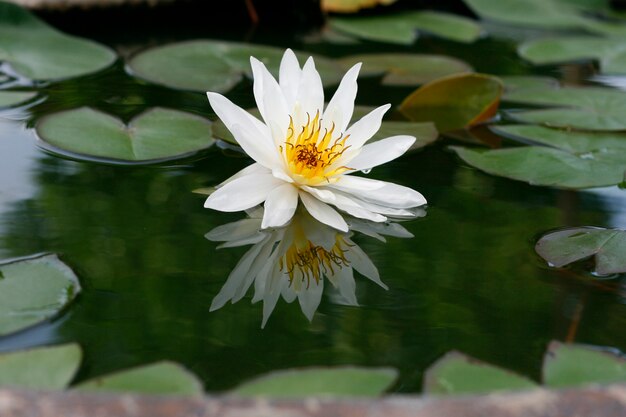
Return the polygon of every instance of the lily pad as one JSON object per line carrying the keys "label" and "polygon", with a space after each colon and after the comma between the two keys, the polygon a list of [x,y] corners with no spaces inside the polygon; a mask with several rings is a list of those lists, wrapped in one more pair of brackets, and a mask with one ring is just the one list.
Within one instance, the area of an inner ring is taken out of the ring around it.
{"label": "lily pad", "polygon": [[519,46],[518,51],[520,56],[537,65],[550,64],[557,64],[567,62],[594,59],[599,61],[601,70],[604,74],[626,74],[626,60],[622,59],[626,54],[626,43],[623,39],[592,37],[578,37],[549,38],[530,41]]}
{"label": "lily pad", "polygon": [[210,147],[214,142],[211,133],[211,122],[201,117],[187,113],[163,108],[153,108],[136,117],[127,125],[111,115],[89,108],[81,108],[48,115],[41,119],[35,128],[41,140],[53,150],[71,153],[74,157],[82,159],[95,159],[112,163],[119,162],[145,164],[186,157]]}
{"label": "lily pad", "polygon": [[5,335],[28,327],[56,316],[62,309],[72,302],[81,289],[78,279],[72,270],[58,259],[57,255],[50,254],[13,261],[0,265],[0,335]]}
{"label": "lily pad", "polygon": [[502,99],[508,102],[521,103],[527,105],[545,106],[549,108],[517,111],[507,113],[513,118],[524,122],[544,124],[549,126],[574,129],[606,131],[617,130],[626,130],[626,119],[624,115],[626,111],[626,92],[612,89],[597,87],[568,87],[555,89],[519,89],[506,94]]}
{"label": "lily pad", "polygon": [[66,388],[74,377],[80,365],[82,354],[80,347],[76,343],[51,347],[38,348],[0,354],[0,387],[5,388],[39,389],[52,390],[61,390]]}
{"label": "lily pad", "polygon": [[442,55],[414,54],[388,53],[390,54],[367,54],[348,56],[340,59],[340,62],[346,69],[359,62],[364,63],[359,76],[375,76],[385,74],[381,82],[386,85],[409,86],[422,84],[439,78],[457,73],[465,73],[473,71],[472,67],[458,59]]}
{"label": "lily pad", "polygon": [[177,363],[163,361],[152,364],[122,371],[83,382],[74,388],[80,391],[95,392],[118,392],[162,395],[201,395],[203,391],[202,384],[196,376]]}
{"label": "lily pad", "polygon": [[479,24],[471,19],[452,14],[433,11],[416,11],[374,16],[336,17],[329,19],[330,26],[336,30],[362,39],[402,44],[412,44],[418,37],[418,31],[432,34],[450,40],[467,43],[473,42],[481,36],[482,30]]}
{"label": "lily pad", "polygon": [[623,356],[607,349],[575,344],[564,344],[552,341],[544,357],[543,368],[543,381],[546,386],[558,388],[594,384],[626,383],[626,361]]}
{"label": "lily pad", "polygon": [[443,132],[470,127],[494,117],[497,111],[503,89],[503,84],[497,77],[481,74],[461,74],[442,78],[424,85],[416,90],[404,100],[400,106],[400,110],[409,120],[422,122],[427,121],[433,121],[439,131]]}
{"label": "lily pad", "polygon": [[1,1],[0,6],[0,60],[9,63],[15,72],[25,77],[35,80],[55,80],[69,78],[97,72],[113,64],[116,59],[116,54],[110,49],[92,41],[64,34],[49,26],[25,10],[13,4]]}
{"label": "lily pad", "polygon": [[626,231],[615,229],[607,229],[587,227],[577,227],[551,232],[541,237],[535,247],[536,252],[552,266],[557,267],[562,267],[571,263],[595,256],[595,273],[601,276],[620,273],[626,273]]}
{"label": "lily pad", "polygon": [[504,83],[505,93],[507,93],[516,90],[544,88],[559,88],[560,82],[555,78],[544,76],[527,76],[522,75],[518,76],[497,76]]}
{"label": "lily pad", "polygon": [[[269,46],[210,40],[192,40],[151,48],[132,57],[127,66],[131,73],[142,79],[172,88],[204,92],[208,91],[226,92],[243,80],[245,75],[251,78],[250,56],[254,56],[265,63],[276,77],[284,49]],[[333,85],[338,83],[343,75],[340,67],[333,60],[314,54],[315,63],[325,85]],[[295,52],[302,64],[311,54],[300,52]]]}
{"label": "lily pad", "polygon": [[11,107],[16,106],[32,99],[36,96],[36,92],[28,92],[6,91],[0,91],[0,107]]}
{"label": "lily pad", "polygon": [[531,184],[575,189],[616,185],[623,181],[626,168],[626,135],[618,134],[579,132],[571,132],[538,126],[512,125],[491,128],[497,134],[510,137],[529,144],[539,144],[548,146],[526,146],[494,150],[473,149],[458,147],[451,148],[468,164],[490,174],[527,182]]}
{"label": "lily pad", "polygon": [[334,367],[336,368],[320,368],[296,369],[273,372],[253,380],[244,383],[232,391],[234,395],[247,397],[254,396],[263,396],[287,398],[317,396],[334,397],[346,396],[373,397],[381,395],[397,380],[397,371],[390,368]]}
{"label": "lily pad", "polygon": [[445,395],[460,394],[472,394],[508,390],[532,389],[538,386],[535,382],[527,378],[507,370],[490,365],[469,357],[459,352],[451,351],[429,367],[425,374],[423,389],[424,393]]}

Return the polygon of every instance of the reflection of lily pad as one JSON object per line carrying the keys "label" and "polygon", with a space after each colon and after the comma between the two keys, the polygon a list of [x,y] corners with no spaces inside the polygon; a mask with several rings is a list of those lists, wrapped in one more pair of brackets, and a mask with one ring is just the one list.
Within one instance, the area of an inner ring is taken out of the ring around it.
{"label": "reflection of lily pad", "polygon": [[568,87],[570,88],[547,89],[519,89],[506,94],[502,100],[529,105],[546,106],[547,108],[509,112],[510,116],[518,120],[531,123],[540,123],[556,127],[590,130],[626,130],[626,92],[612,89],[595,87]]}
{"label": "reflection of lily pad", "polygon": [[482,30],[479,24],[471,19],[456,15],[432,11],[415,11],[375,16],[334,17],[329,20],[331,27],[341,32],[363,39],[385,42],[404,44],[411,44],[418,38],[418,31],[432,34],[447,39],[460,42],[471,43],[480,37]]}
{"label": "reflection of lily pad", "polygon": [[554,267],[561,267],[577,261],[595,256],[595,272],[600,275],[606,275],[626,272],[626,231],[622,230],[584,227],[577,227],[551,232],[541,237],[535,247],[536,252]]}
{"label": "reflection of lily pad", "polygon": [[293,397],[324,396],[328,397],[347,396],[362,396],[369,397],[381,395],[392,385],[397,378],[397,371],[390,368],[373,368],[338,367],[334,368],[314,368],[277,371],[247,382],[234,389],[232,393],[238,396],[259,396],[280,397],[284,398]]}
{"label": "reflection of lily pad", "polygon": [[106,162],[121,161],[139,163],[148,163],[168,159],[181,158],[205,149],[214,143],[211,133],[211,122],[195,115],[169,109],[153,108],[136,117],[127,125],[110,115],[88,108],[81,108],[49,115],[40,120],[37,126],[37,133],[46,144],[62,151],[73,153],[75,157],[89,158],[101,158]]}
{"label": "reflection of lily pad", "polygon": [[36,93],[32,92],[3,91],[0,91],[0,107],[10,107],[18,105],[22,103],[30,100],[36,96]]}
{"label": "reflection of lily pad", "polygon": [[[250,56],[253,56],[265,63],[270,71],[277,75],[279,64],[285,49],[267,46],[241,43],[207,40],[193,40],[151,48],[131,58],[127,66],[134,75],[152,82],[173,88],[205,92],[208,91],[225,92],[241,81],[246,74],[250,77]],[[320,56],[314,56],[316,66],[327,86],[336,84],[340,81],[342,74],[340,67],[331,60]],[[311,54],[296,52],[301,63]]]}
{"label": "reflection of lily pad", "polygon": [[429,82],[441,77],[457,73],[471,72],[472,68],[464,62],[454,58],[441,55],[415,54],[366,54],[344,57],[340,61],[344,67],[348,68],[358,62],[362,62],[363,66],[360,73],[361,76],[384,75],[382,83],[388,85],[405,85],[412,86]]}
{"label": "reflection of lily pad", "polygon": [[529,379],[507,370],[490,365],[469,357],[459,352],[452,351],[430,366],[425,375],[423,389],[426,394],[471,394],[507,390],[533,389],[537,384]]}
{"label": "reflection of lily pad", "polygon": [[564,37],[562,38],[552,38],[536,40],[522,44],[518,49],[519,55],[535,64],[554,64],[589,59],[595,59],[599,61],[602,72],[608,74],[626,74],[626,42],[620,38],[578,37]]}
{"label": "reflection of lily pad", "polygon": [[564,344],[552,341],[544,357],[543,368],[543,381],[546,386],[557,388],[596,384],[626,383],[626,361],[623,356],[617,354],[613,351],[577,344]]}
{"label": "reflection of lily pad", "polygon": [[53,317],[73,300],[80,291],[78,279],[71,269],[59,260],[56,255],[46,255],[11,262],[0,265],[0,335],[12,333]]}
{"label": "reflection of lily pad", "polygon": [[122,371],[89,380],[80,384],[75,388],[81,391],[116,392],[126,392],[161,395],[200,395],[203,391],[202,385],[198,378],[180,365],[170,362],[159,362],[156,363]]}
{"label": "reflection of lily pad", "polygon": [[66,35],[52,28],[25,10],[15,5],[0,1],[0,61],[8,62],[17,73],[28,78],[36,80],[53,80],[79,76],[95,72],[110,66],[116,59],[115,53],[108,48],[89,40]]}
{"label": "reflection of lily pad", "polygon": [[82,354],[79,346],[75,344],[57,346],[32,349],[0,354],[0,387],[31,389],[60,390],[66,388],[73,378],[80,365]]}
{"label": "reflection of lily pad", "polygon": [[626,168],[626,135],[602,133],[572,132],[547,128],[539,126],[515,125],[511,126],[498,126],[493,132],[529,143],[543,144],[548,146],[526,146],[494,150],[473,149],[457,147],[452,148],[465,162],[487,173],[527,182],[531,184],[569,188],[582,188],[606,186],[619,184],[623,181]]}
{"label": "reflection of lily pad", "polygon": [[438,130],[442,132],[465,128],[485,121],[495,116],[503,89],[501,81],[497,77],[481,74],[460,74],[439,79],[424,85],[405,98],[400,107],[400,111],[408,118],[413,121],[430,121],[434,122]]}

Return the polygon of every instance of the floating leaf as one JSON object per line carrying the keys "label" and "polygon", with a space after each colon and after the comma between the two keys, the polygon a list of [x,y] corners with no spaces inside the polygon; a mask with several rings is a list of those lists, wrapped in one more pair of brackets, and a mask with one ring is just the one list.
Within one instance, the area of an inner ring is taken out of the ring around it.
{"label": "floating leaf", "polygon": [[177,363],[164,361],[123,371],[88,380],[76,386],[79,391],[117,392],[166,395],[199,395],[203,393],[202,384],[196,376]]}
{"label": "floating leaf", "polygon": [[347,367],[338,367],[334,368],[316,368],[287,370],[274,372],[247,382],[234,389],[232,393],[239,396],[260,396],[281,397],[285,398],[294,397],[323,396],[331,397],[346,396],[358,396],[371,397],[380,395],[390,388],[397,378],[397,371],[390,368],[369,368]]}
{"label": "floating leaf", "polygon": [[577,227],[551,232],[541,237],[535,247],[536,252],[552,266],[561,267],[580,260],[595,256],[595,273],[599,275],[607,275],[626,272],[626,231],[622,230],[585,227]]}
{"label": "floating leaf", "polygon": [[508,390],[514,390],[529,389],[537,387],[536,383],[525,377],[516,374],[510,371],[490,365],[469,357],[459,352],[451,351],[429,367],[425,374],[423,390],[425,394],[441,394],[445,395],[456,394],[469,394]]}
{"label": "floating leaf", "polygon": [[388,53],[390,54],[366,54],[344,57],[339,61],[346,69],[359,62],[363,63],[360,76],[372,76],[385,74],[381,82],[386,85],[411,86],[429,82],[441,77],[458,73],[472,72],[472,68],[466,63],[457,59],[441,55]]}
{"label": "floating leaf", "polygon": [[53,317],[73,300],[80,291],[80,285],[74,272],[55,255],[51,254],[18,260],[0,265],[0,273],[2,277],[0,281],[0,335],[5,335],[28,327]]}
{"label": "floating leaf", "polygon": [[449,131],[469,127],[492,118],[496,114],[503,88],[501,81],[497,77],[481,74],[462,74],[442,78],[424,85],[416,90],[403,101],[399,110],[409,119],[415,121],[433,121],[440,132]]}
{"label": "floating leaf", "polygon": [[321,9],[326,12],[345,13],[352,13],[364,8],[370,8],[379,5],[389,5],[398,0],[321,0]]}
{"label": "floating leaf", "polygon": [[558,80],[554,78],[545,76],[497,76],[504,84],[505,92],[510,92],[516,90],[523,89],[550,88],[558,88],[560,84]]}
{"label": "floating leaf", "polygon": [[626,63],[622,58],[626,52],[626,42],[622,39],[613,38],[585,37],[573,37],[551,38],[529,41],[519,46],[518,51],[520,56],[537,65],[548,64],[553,64],[590,59],[595,59],[600,62],[601,72],[609,74],[626,74]]}
{"label": "floating leaf", "polygon": [[36,96],[36,93],[32,92],[3,91],[0,91],[0,107],[10,107],[18,105],[22,103],[30,100]]}
{"label": "floating leaf", "polygon": [[34,80],[54,80],[74,77],[91,73],[101,70],[111,65],[116,59],[115,53],[107,47],[88,40],[66,35],[49,26],[20,7],[6,2],[0,2],[0,61],[8,62],[14,71],[21,75]]}
{"label": "floating leaf", "polygon": [[521,103],[528,105],[546,106],[550,108],[509,112],[510,116],[518,120],[531,123],[540,123],[556,127],[590,130],[626,130],[626,119],[624,115],[626,111],[626,92],[612,89],[597,87],[570,87],[555,89],[519,89],[506,94],[503,99],[509,102]]}
{"label": "floating leaf", "polygon": [[80,365],[82,354],[79,346],[75,344],[68,344],[51,347],[38,348],[0,354],[0,387],[4,388],[8,387],[13,388],[32,389],[61,390],[66,388],[73,378]]}
{"label": "floating leaf", "polygon": [[37,125],[37,133],[44,142],[55,149],[76,154],[72,156],[83,158],[98,158],[108,162],[122,161],[144,164],[188,156],[207,148],[214,143],[211,133],[211,122],[201,117],[187,113],[163,108],[153,108],[136,117],[127,125],[110,115],[88,108],[81,108],[48,115],[41,119]]}
{"label": "floating leaf", "polygon": [[[192,40],[151,48],[131,58],[128,64],[129,71],[136,76],[158,84],[173,88],[204,92],[209,91],[226,92],[242,80],[245,74],[251,77],[250,56],[254,56],[265,63],[271,72],[277,75],[279,66],[284,50],[276,47],[241,43],[206,40]],[[326,85],[338,84],[342,75],[340,67],[328,58],[315,55],[316,67]],[[295,52],[302,62],[311,54]]]}
{"label": "floating leaf", "polygon": [[549,346],[544,358],[542,373],[544,385],[551,387],[567,387],[591,384],[608,384],[620,382],[626,382],[626,361],[623,356],[607,349],[601,350],[595,347],[573,344],[564,344],[553,341]]}
{"label": "floating leaf", "polygon": [[460,42],[471,43],[480,37],[482,30],[479,24],[471,19],[451,14],[432,11],[415,11],[392,14],[373,16],[341,17],[336,17],[329,19],[330,26],[336,30],[359,38],[376,41],[404,44],[412,44],[418,37],[417,31],[429,33],[447,39]]}
{"label": "floating leaf", "polygon": [[495,133],[513,138],[526,143],[547,145],[549,146],[527,146],[494,150],[473,149],[457,147],[451,147],[465,162],[487,173],[527,182],[533,185],[552,186],[566,188],[584,188],[617,185],[623,180],[626,167],[626,135],[617,134],[581,132],[571,132],[538,126],[518,125],[492,127]]}

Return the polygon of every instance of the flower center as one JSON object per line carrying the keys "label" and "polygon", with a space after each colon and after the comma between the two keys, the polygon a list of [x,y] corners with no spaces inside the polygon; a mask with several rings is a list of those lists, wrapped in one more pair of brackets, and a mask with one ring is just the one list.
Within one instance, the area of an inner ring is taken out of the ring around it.
{"label": "flower center", "polygon": [[307,122],[297,132],[291,117],[287,137],[283,145],[279,146],[279,150],[284,157],[292,177],[297,183],[305,185],[317,185],[336,181],[334,177],[351,169],[344,166],[339,166],[335,163],[350,146],[345,144],[349,135],[333,138],[334,128],[334,122],[331,129],[322,129],[318,110],[313,120],[307,112]]}
{"label": "flower center", "polygon": [[345,256],[349,246],[345,241],[341,235],[337,234],[335,245],[328,251],[321,246],[317,246],[308,240],[304,242],[295,242],[287,251],[284,257],[280,259],[280,270],[289,276],[289,282],[299,289],[301,284],[306,283],[306,288],[308,288],[313,278],[316,284],[321,280],[323,274],[334,274],[336,268],[340,269],[350,265]]}

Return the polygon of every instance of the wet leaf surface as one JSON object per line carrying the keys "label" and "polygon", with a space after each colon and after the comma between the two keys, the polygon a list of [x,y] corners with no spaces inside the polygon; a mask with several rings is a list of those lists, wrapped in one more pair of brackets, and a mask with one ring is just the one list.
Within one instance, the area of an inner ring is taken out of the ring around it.
{"label": "wet leaf surface", "polygon": [[6,91],[0,91],[0,107],[10,107],[15,106],[30,100],[36,96],[37,94],[33,92],[28,92]]}

